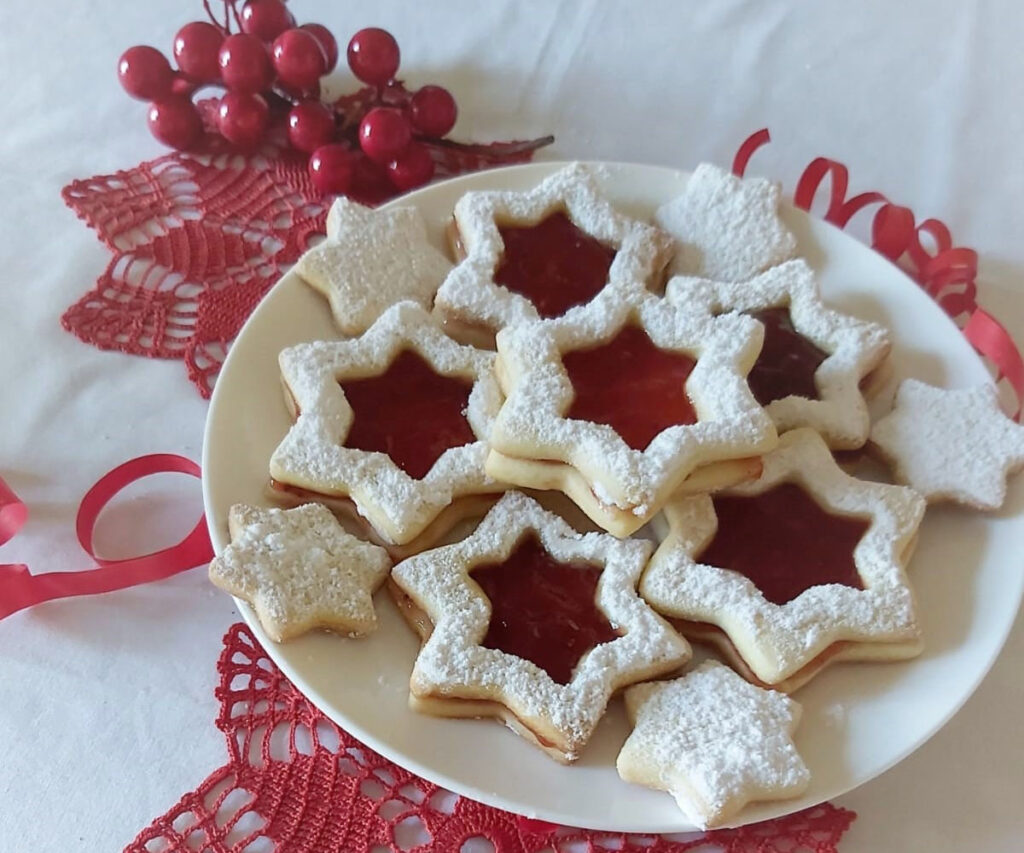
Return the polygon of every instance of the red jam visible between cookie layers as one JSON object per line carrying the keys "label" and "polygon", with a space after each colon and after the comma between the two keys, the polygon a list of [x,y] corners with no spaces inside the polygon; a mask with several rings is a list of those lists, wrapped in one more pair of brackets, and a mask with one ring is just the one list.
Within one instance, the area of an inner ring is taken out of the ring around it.
{"label": "red jam visible between cookie layers", "polygon": [[854,549],[870,525],[867,519],[830,514],[817,504],[811,496],[797,484],[783,483],[761,494],[750,496],[719,495],[712,498],[718,522],[717,531],[709,546],[697,557],[701,563],[738,572],[749,578],[768,601],[780,605],[792,600],[812,586],[836,583],[863,590],[863,584],[853,561]]}
{"label": "red jam visible between cookie layers", "polygon": [[504,251],[493,280],[530,300],[542,318],[559,317],[572,307],[589,302],[607,283],[609,270],[616,252],[579,229],[564,212],[555,212],[533,226],[500,226],[499,231],[504,243]]}
{"label": "red jam visible between cookie layers", "polygon": [[481,645],[529,660],[545,671],[558,684],[568,684],[581,657],[597,645],[614,640],[619,636],[595,602],[597,584],[602,568],[586,563],[561,563],[548,554],[535,536],[529,536],[520,542],[505,562],[477,565],[472,571],[473,579],[491,602],[492,613],[487,633]]}
{"label": "red jam visible between cookie layers", "polygon": [[788,307],[778,307],[755,312],[750,315],[763,324],[765,329],[764,343],[760,354],[748,377],[748,383],[757,402],[763,406],[791,395],[816,400],[820,398],[815,379],[815,371],[829,355],[795,330]]}
{"label": "red jam visible between cookie layers", "polygon": [[563,363],[574,390],[574,399],[565,417],[610,425],[632,449],[644,450],[659,433],[672,425],[697,423],[697,414],[685,390],[685,383],[697,361],[682,353],[659,349],[641,328],[629,324],[609,343],[593,348],[568,352],[563,357]]}
{"label": "red jam visible between cookie layers", "polygon": [[472,385],[470,381],[438,375],[421,357],[408,349],[399,354],[383,375],[342,381],[341,386],[354,413],[354,419],[345,442],[346,447],[385,453],[412,478],[423,479],[445,450],[477,441],[465,416]]}

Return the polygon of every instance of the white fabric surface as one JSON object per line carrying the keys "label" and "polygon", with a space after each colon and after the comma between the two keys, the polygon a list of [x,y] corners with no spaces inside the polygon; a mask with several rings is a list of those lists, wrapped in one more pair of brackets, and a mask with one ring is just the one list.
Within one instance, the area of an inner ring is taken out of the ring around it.
{"label": "white fabric surface", "polygon": [[[343,40],[361,26],[381,25],[395,33],[403,49],[403,75],[415,84],[435,81],[453,89],[462,111],[454,136],[487,140],[554,133],[558,142],[544,157],[624,160],[690,167],[705,159],[727,165],[740,140],[767,124],[775,141],[756,155],[751,171],[783,180],[788,191],[808,160],[826,154],[850,165],[854,192],[870,188],[948,223],[957,241],[981,251],[980,301],[1024,341],[1023,160],[1021,156],[1024,6],[1011,2],[738,2],[437,2],[293,0],[299,21],[323,21]],[[0,49],[5,68],[6,121],[0,145],[0,388],[0,473],[30,506],[32,518],[22,533],[0,550],[0,562],[26,562],[36,571],[85,568],[89,563],[74,539],[74,511],[83,492],[106,470],[141,453],[177,452],[198,460],[205,409],[180,365],[99,352],[59,329],[58,315],[91,285],[109,257],[95,237],[59,200],[59,188],[71,179],[131,166],[162,151],[145,129],[145,107],[122,94],[113,72],[118,54],[132,43],[152,43],[167,51],[179,25],[202,16],[200,2],[86,3],[62,1],[24,5],[4,18]],[[221,635],[238,616],[229,598],[212,590],[201,569],[162,583],[97,597],[48,604],[0,623],[0,851],[117,850],[225,760],[212,691]],[[886,775],[837,801],[861,813],[841,851],[1017,851],[1024,836],[1024,731],[1017,722],[1024,695],[1018,662],[1024,654],[1024,626],[1019,618],[1004,653],[965,709],[929,743]],[[190,529],[201,510],[198,481],[164,475],[128,494],[104,515],[97,539],[106,556],[124,556],[154,543],[125,539],[133,518],[159,513],[168,545]]]}

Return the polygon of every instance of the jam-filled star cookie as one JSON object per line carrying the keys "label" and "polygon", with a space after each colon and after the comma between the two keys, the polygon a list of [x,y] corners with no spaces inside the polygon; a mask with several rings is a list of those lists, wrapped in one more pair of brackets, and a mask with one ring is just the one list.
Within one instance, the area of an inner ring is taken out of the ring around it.
{"label": "jam-filled star cookie", "polygon": [[862,386],[884,361],[891,347],[889,334],[883,327],[828,309],[821,301],[813,272],[803,260],[793,260],[777,266],[745,282],[734,283],[682,277],[672,278],[666,289],[666,298],[681,305],[701,305],[710,312],[737,311],[753,317],[765,326],[764,345],[747,378],[756,399],[765,407],[780,432],[804,426],[816,429],[833,449],[855,449],[865,444],[871,424]]}
{"label": "jam-filled star cookie", "polygon": [[320,627],[353,637],[363,636],[376,629],[376,616],[371,597],[387,576],[392,563],[384,549],[347,534],[331,512],[315,503],[288,510],[259,508],[245,505],[233,505],[229,512],[230,545],[210,563],[209,576],[215,585],[251,603],[264,630],[274,641],[283,641]]}
{"label": "jam-filled star cookie", "polygon": [[413,300],[428,309],[437,289],[452,267],[446,256],[430,243],[422,217],[414,207],[401,207],[384,210],[373,210],[340,196],[334,202],[328,214],[325,240],[305,253],[296,264],[295,270],[302,279],[327,298],[338,327],[346,335],[357,335],[365,331],[390,306],[402,300]]}
{"label": "jam-filled star cookie", "polygon": [[521,487],[563,490],[595,522],[619,537],[628,536],[653,517],[679,488],[695,491],[758,476],[761,467],[757,456],[773,447],[777,436],[770,419],[751,394],[744,377],[756,359],[763,330],[752,318],[734,314],[719,316],[678,306],[646,294],[604,293],[584,308],[561,319],[506,328],[497,336],[499,379],[507,397],[491,432],[487,471],[496,478]]}
{"label": "jam-filled star cookie", "polygon": [[634,726],[615,763],[620,776],[626,781],[669,792],[686,815],[701,828],[720,826],[736,815],[748,802],[786,799],[801,795],[809,783],[810,773],[796,749],[792,737],[801,716],[801,705],[783,694],[754,687],[722,664],[709,660],[683,677],[672,681],[636,685],[625,690],[626,711]]}
{"label": "jam-filled star cookie", "polygon": [[661,286],[661,274],[669,258],[671,241],[656,228],[623,215],[600,195],[592,172],[578,162],[562,169],[528,192],[496,191],[467,192],[455,206],[452,235],[455,251],[461,259],[437,292],[435,311],[444,318],[446,329],[456,337],[482,345],[492,342],[495,331],[516,323],[561,316],[588,302],[604,288],[629,289]]}
{"label": "jam-filled star cookie", "polygon": [[269,460],[274,487],[295,492],[304,499],[331,498],[333,504],[351,507],[350,518],[368,523],[371,532],[390,545],[405,545],[423,537],[432,541],[463,517],[464,498],[475,508],[480,496],[498,493],[506,488],[485,475],[486,438],[503,399],[493,370],[494,354],[457,344],[446,336],[434,319],[419,305],[405,301],[389,309],[367,332],[357,339],[301,344],[282,351],[279,360],[287,401],[297,420]]}
{"label": "jam-filled star cookie", "polygon": [[472,535],[460,542],[421,553],[396,565],[390,587],[403,614],[424,641],[410,680],[410,706],[417,710],[448,717],[496,717],[559,761],[572,762],[592,734],[612,695],[627,685],[674,671],[689,658],[689,645],[636,594],[636,585],[651,550],[646,540],[622,541],[603,533],[580,533],[521,493],[509,492],[497,503]]}
{"label": "jam-filled star cookie", "polygon": [[916,656],[922,649],[914,597],[904,572],[924,510],[924,499],[908,488],[852,479],[837,466],[822,439],[808,428],[784,433],[777,449],[763,458],[764,470],[759,480],[710,494],[676,499],[664,509],[669,531],[641,580],[640,590],[645,599],[692,640],[711,641],[743,675],[756,684],[791,692],[835,660],[900,659]]}
{"label": "jam-filled star cookie", "polygon": [[1007,476],[1024,467],[1024,428],[1005,415],[999,405],[997,389],[990,383],[967,389],[945,390],[909,378],[900,385],[892,412],[877,422],[871,430],[871,447],[892,466],[896,480],[921,492],[929,502],[952,501],[983,510],[999,509],[1005,499]]}
{"label": "jam-filled star cookie", "polygon": [[764,271],[793,257],[796,253],[796,240],[779,218],[780,185],[763,179],[751,178],[741,179],[714,165],[705,163],[698,166],[688,181],[682,195],[659,208],[655,216],[656,223],[676,240],[676,252],[669,269],[672,275],[698,276],[728,282],[745,281]]}

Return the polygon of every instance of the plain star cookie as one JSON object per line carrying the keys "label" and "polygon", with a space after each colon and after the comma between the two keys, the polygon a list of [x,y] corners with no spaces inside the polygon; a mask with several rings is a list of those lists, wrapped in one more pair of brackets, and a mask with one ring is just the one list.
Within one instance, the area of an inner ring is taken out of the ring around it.
{"label": "plain star cookie", "polygon": [[791,260],[745,282],[734,283],[682,277],[673,278],[666,287],[666,298],[685,307],[698,305],[712,313],[738,311],[753,317],[765,326],[765,343],[747,378],[756,399],[765,407],[780,432],[799,427],[810,427],[819,432],[833,449],[856,449],[866,442],[870,428],[869,412],[862,390],[863,381],[881,365],[891,349],[889,334],[883,327],[831,310],[821,302],[813,272],[803,260]]}
{"label": "plain star cookie", "polygon": [[624,780],[671,793],[684,813],[701,828],[718,826],[732,818],[750,801],[788,799],[802,794],[811,777],[792,740],[801,715],[801,705],[781,694],[751,686],[722,664],[710,660],[681,678],[670,682],[641,684],[627,689],[625,696],[627,712],[634,727],[619,755],[615,766]]}
{"label": "plain star cookie", "polygon": [[671,672],[689,659],[689,645],[636,594],[636,584],[650,554],[651,544],[644,540],[621,541],[604,533],[581,534],[519,492],[505,494],[471,536],[462,541],[413,556],[395,566],[390,587],[403,614],[424,641],[410,677],[410,707],[442,716],[496,717],[561,762],[573,761],[591,736],[612,695],[624,686]]}
{"label": "plain star cookie", "polygon": [[229,510],[230,545],[210,563],[209,576],[215,585],[251,603],[266,633],[278,643],[320,627],[356,638],[372,632],[377,624],[371,596],[387,576],[391,562],[384,549],[360,540],[345,532],[331,512],[315,503],[289,510],[260,508],[236,504]]}
{"label": "plain star cookie", "polygon": [[1005,415],[999,405],[997,389],[991,383],[957,391],[940,389],[909,378],[898,389],[893,411],[875,424],[871,431],[871,445],[892,466],[895,478],[917,490],[930,502],[949,500],[984,510],[998,509],[1006,498],[1006,476],[1024,467],[1024,428]]}
{"label": "plain star cookie", "polygon": [[453,239],[456,254],[461,259],[438,290],[434,310],[444,318],[446,328],[456,337],[482,343],[492,340],[496,330],[521,322],[561,316],[586,303],[605,288],[632,290],[659,286],[671,249],[671,240],[654,227],[621,214],[600,194],[590,169],[577,163],[565,167],[528,192],[479,191],[466,193],[455,205]]}
{"label": "plain star cookie", "polygon": [[836,660],[902,659],[919,655],[921,644],[915,602],[905,572],[924,510],[924,500],[909,488],[858,480],[841,471],[820,436],[807,428],[784,433],[777,449],[763,457],[764,470],[759,480],[711,494],[675,499],[664,509],[669,531],[640,582],[641,595],[690,639],[713,642],[745,677],[757,684],[791,692]]}
{"label": "plain star cookie", "polygon": [[327,297],[338,327],[346,335],[358,335],[367,329],[390,306],[402,300],[412,300],[429,309],[436,291],[452,266],[444,254],[430,243],[422,217],[415,208],[401,207],[384,210],[373,210],[339,196],[334,202],[328,214],[325,240],[305,253],[296,264],[295,270],[304,281]]}
{"label": "plain star cookie", "polygon": [[796,252],[796,240],[779,218],[780,185],[763,179],[741,179],[716,166],[704,163],[698,166],[687,183],[682,195],[659,208],[654,221],[676,240],[676,251],[669,270],[674,275],[698,276],[727,282],[742,282],[793,257]]}
{"label": "plain star cookie", "polygon": [[322,496],[350,501],[352,520],[367,522],[384,543],[404,546],[423,534],[435,540],[439,520],[449,527],[460,519],[459,499],[504,491],[504,486],[492,480],[484,471],[488,434],[503,399],[493,369],[495,354],[454,343],[425,310],[415,303],[402,302],[389,309],[359,338],[301,344],[283,350],[279,357],[282,378],[295,423],[270,458],[270,475],[275,486],[299,491],[300,496],[314,500]]}
{"label": "plain star cookie", "polygon": [[751,394],[744,377],[757,357],[762,328],[751,318],[736,314],[716,315],[675,305],[647,294],[604,292],[586,306],[560,319],[505,328],[497,337],[497,370],[506,399],[491,431],[487,471],[496,478],[521,487],[562,490],[596,523],[619,537],[628,536],[652,518],[681,486],[693,491],[756,477],[761,468],[757,456],[773,447],[777,436],[770,419]]}

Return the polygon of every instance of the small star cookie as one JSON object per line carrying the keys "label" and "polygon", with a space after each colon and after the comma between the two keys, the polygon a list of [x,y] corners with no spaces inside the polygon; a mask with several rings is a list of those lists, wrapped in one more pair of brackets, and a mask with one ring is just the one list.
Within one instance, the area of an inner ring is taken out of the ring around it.
{"label": "small star cookie", "polygon": [[750,685],[724,665],[709,660],[683,677],[670,682],[640,684],[625,691],[626,710],[635,727],[625,743],[615,765],[623,780],[671,793],[684,813],[701,828],[717,827],[737,814],[750,801],[788,799],[800,795],[809,783],[810,773],[796,749],[792,737],[801,716],[801,705],[782,694]]}
{"label": "small star cookie", "polygon": [[210,580],[217,586],[251,603],[265,631],[277,642],[283,641],[320,627],[353,637],[366,635],[377,627],[372,595],[387,576],[391,564],[386,550],[348,535],[331,512],[318,504],[307,504],[292,510],[267,509],[235,504],[229,511],[230,545],[209,564]]}
{"label": "small star cookie", "polygon": [[327,297],[338,326],[346,336],[362,334],[388,307],[401,300],[413,300],[428,309],[437,289],[451,268],[450,262],[428,239],[424,222],[419,212],[411,207],[373,210],[340,196],[332,205],[327,218],[327,238],[302,256],[294,268],[304,281]]}
{"label": "small star cookie", "polygon": [[697,276],[729,282],[742,282],[796,255],[796,241],[778,216],[780,185],[763,179],[741,179],[714,165],[705,163],[698,166],[689,180],[682,195],[659,208],[655,217],[656,224],[675,238],[677,249],[669,270],[672,275]]}
{"label": "small star cookie", "polygon": [[983,510],[999,509],[1006,497],[1006,476],[1024,467],[1024,428],[1005,415],[999,406],[997,389],[991,384],[982,384],[969,389],[943,390],[909,378],[898,389],[893,411],[876,423],[871,431],[870,443],[893,468],[895,478],[917,490],[930,502],[949,500]]}

